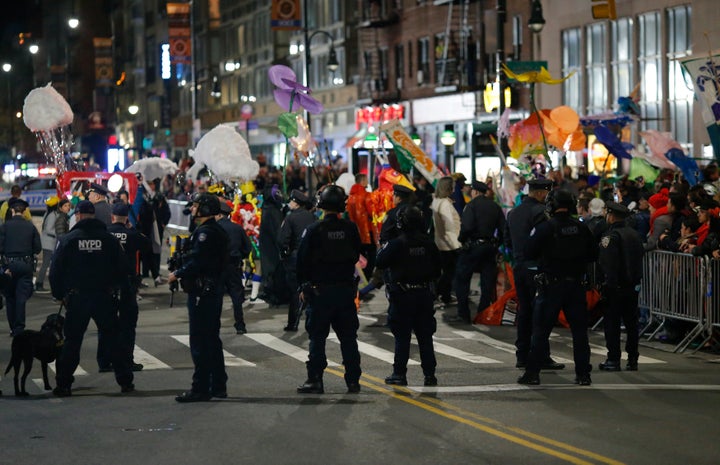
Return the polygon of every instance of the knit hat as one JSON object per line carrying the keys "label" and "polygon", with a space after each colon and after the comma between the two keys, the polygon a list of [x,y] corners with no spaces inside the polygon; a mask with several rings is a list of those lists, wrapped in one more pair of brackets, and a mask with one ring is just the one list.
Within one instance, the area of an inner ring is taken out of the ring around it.
{"label": "knit hat", "polygon": [[667,205],[669,198],[669,192],[667,188],[663,188],[657,193],[651,196],[648,201],[653,208],[658,209],[663,207]]}

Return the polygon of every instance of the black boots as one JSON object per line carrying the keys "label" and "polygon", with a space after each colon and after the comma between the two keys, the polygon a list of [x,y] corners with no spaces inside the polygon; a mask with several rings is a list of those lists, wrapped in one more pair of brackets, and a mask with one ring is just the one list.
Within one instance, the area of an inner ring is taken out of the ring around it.
{"label": "black boots", "polygon": [[621,371],[621,368],[620,361],[606,360],[605,362],[601,362],[599,365],[599,369],[602,371]]}
{"label": "black boots", "polygon": [[324,394],[324,389],[323,382],[321,378],[313,377],[308,377],[308,379],[301,385],[297,387],[297,392],[304,394]]}
{"label": "black boots", "polygon": [[393,372],[391,375],[385,378],[385,384],[392,385],[407,386],[408,382],[407,381],[406,375],[401,375]]}

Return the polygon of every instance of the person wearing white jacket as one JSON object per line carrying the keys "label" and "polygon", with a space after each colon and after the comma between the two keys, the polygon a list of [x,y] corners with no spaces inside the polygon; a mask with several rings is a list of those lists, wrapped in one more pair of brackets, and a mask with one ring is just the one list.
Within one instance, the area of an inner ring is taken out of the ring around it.
{"label": "person wearing white jacket", "polygon": [[452,177],[446,176],[438,181],[431,207],[433,215],[435,243],[440,251],[442,272],[437,285],[437,293],[443,303],[447,305],[451,300],[452,285],[458,253],[461,246],[458,238],[461,225],[461,219],[450,196],[453,192],[454,184]]}

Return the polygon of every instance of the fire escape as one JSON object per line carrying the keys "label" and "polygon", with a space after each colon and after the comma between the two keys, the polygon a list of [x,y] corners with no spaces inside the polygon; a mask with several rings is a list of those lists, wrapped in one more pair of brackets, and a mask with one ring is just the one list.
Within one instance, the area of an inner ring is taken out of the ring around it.
{"label": "fire escape", "polygon": [[470,0],[435,0],[432,5],[447,8],[446,25],[444,33],[437,35],[434,53],[435,61],[435,75],[436,91],[440,92],[447,91],[452,91],[475,86],[476,61],[475,46],[472,36],[472,32],[474,21],[474,13],[470,7],[471,3],[477,3]]}
{"label": "fire escape", "polygon": [[389,57],[388,42],[386,38],[387,28],[398,23],[400,19],[400,0],[362,0],[361,20],[358,25],[358,35],[362,52],[361,63],[363,70],[359,92],[360,100],[382,101],[396,99],[400,90],[392,91],[389,85]]}

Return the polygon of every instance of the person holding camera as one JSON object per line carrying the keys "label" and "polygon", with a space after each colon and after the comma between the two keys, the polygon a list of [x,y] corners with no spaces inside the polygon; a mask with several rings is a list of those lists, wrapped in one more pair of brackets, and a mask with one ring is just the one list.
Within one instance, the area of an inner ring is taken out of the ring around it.
{"label": "person holding camera", "polygon": [[331,326],[339,339],[345,372],[345,377],[348,393],[358,393],[360,389],[359,379],[361,374],[357,337],[359,323],[354,299],[356,295],[355,265],[360,255],[361,245],[360,235],[355,224],[339,217],[345,209],[346,196],[343,188],[335,185],[326,185],[319,191],[317,206],[325,214],[323,219],[308,226],[303,234],[297,254],[297,278],[301,285],[300,299],[307,304],[307,317],[305,326],[310,340],[307,367],[307,380],[297,388],[297,393],[311,393],[320,394],[324,393],[323,373],[327,365],[325,349],[326,340]]}
{"label": "person holding camera", "polygon": [[175,281],[180,280],[182,288],[188,295],[187,303],[189,318],[190,349],[195,369],[192,378],[192,387],[175,398],[177,402],[184,403],[208,401],[213,397],[220,398],[227,397],[226,383],[227,379],[220,333],[222,305],[224,293],[224,272],[227,265],[229,253],[229,240],[227,234],[221,226],[217,224],[215,217],[220,213],[220,203],[218,198],[211,194],[202,194],[193,199],[191,210],[193,218],[197,225],[189,240],[188,251],[183,258],[180,267],[168,275],[168,283],[172,285]]}

